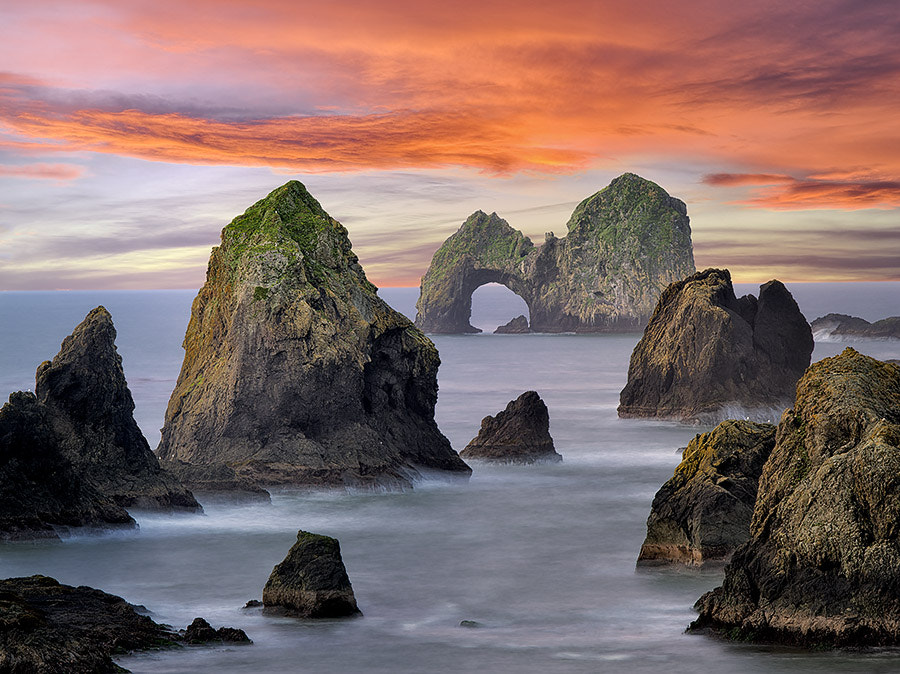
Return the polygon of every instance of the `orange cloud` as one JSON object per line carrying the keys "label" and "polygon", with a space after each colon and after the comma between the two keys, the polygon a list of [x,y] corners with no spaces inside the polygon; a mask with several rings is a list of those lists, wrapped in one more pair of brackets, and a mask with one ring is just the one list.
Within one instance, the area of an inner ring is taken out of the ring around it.
{"label": "orange cloud", "polygon": [[40,163],[27,165],[0,165],[0,177],[6,177],[36,179],[46,179],[60,181],[67,181],[76,179],[84,175],[84,167],[68,164],[48,164]]}
{"label": "orange cloud", "polygon": [[749,174],[710,174],[703,177],[703,183],[714,186],[768,186],[756,191],[754,197],[734,203],[754,207],[778,210],[819,209],[838,209],[849,210],[873,208],[888,209],[900,207],[900,181],[870,179],[844,180],[814,179],[798,179],[783,175]]}

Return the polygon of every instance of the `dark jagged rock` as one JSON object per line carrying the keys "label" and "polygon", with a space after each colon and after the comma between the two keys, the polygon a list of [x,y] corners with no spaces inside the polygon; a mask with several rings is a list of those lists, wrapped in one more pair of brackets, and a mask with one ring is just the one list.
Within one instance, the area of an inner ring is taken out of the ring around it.
{"label": "dark jagged rock", "polygon": [[815,338],[833,341],[849,341],[859,339],[900,339],[900,316],[889,317],[872,323],[863,319],[843,314],[832,313],[816,319],[812,322],[811,327]]}
{"label": "dark jagged rock", "polygon": [[750,294],[736,299],[728,270],[708,269],[669,286],[661,296],[653,315],[631,357],[627,384],[620,393],[619,417],[665,417],[691,421],[716,421],[739,415],[772,418],[792,403],[797,381],[809,364],[814,344],[809,326],[788,290],[777,279],[760,286],[759,300]]}
{"label": "dark jagged rock", "polygon": [[63,342],[60,351],[53,360],[42,363],[37,370],[35,391],[38,402],[45,409],[55,431],[61,439],[60,447],[82,478],[123,507],[172,508],[200,508],[191,493],[161,467],[133,417],[134,403],[123,372],[121,358],[115,346],[116,332],[109,312],[101,306],[91,311],[87,316]]}
{"label": "dark jagged rock", "polygon": [[531,332],[529,327],[527,318],[523,315],[519,315],[511,320],[507,323],[495,329],[494,334],[527,334]]}
{"label": "dark jagged rock", "polygon": [[429,333],[467,333],[480,331],[469,323],[473,290],[486,283],[502,283],[523,298],[528,305],[533,332],[599,332],[640,330],[645,325],[662,290],[670,283],[695,272],[689,222],[685,203],[670,196],[656,184],[628,172],[578,205],[567,224],[568,234],[560,239],[548,234],[543,245],[536,248],[530,240],[495,214],[474,213],[436,252],[421,283],[416,326]]}
{"label": "dark jagged rock", "polygon": [[527,391],[509,403],[505,409],[494,416],[488,416],[483,419],[479,433],[459,454],[465,458],[484,460],[501,463],[562,462],[562,457],[556,452],[549,431],[549,414],[546,405],[535,391]]}
{"label": "dark jagged rock", "polygon": [[700,614],[692,629],[714,628],[739,639],[816,646],[900,645],[900,441],[900,367],[872,359],[848,348],[842,354],[813,363],[798,384],[795,408],[785,411],[777,430],[776,445],[762,472],[749,542],[737,550],[725,571],[724,585],[702,596],[697,604]]}
{"label": "dark jagged rock", "polygon": [[138,612],[121,598],[92,588],[62,585],[52,578],[41,576],[0,580],[0,671],[12,674],[80,674],[86,672],[122,672],[111,657],[127,652],[174,645],[179,636]]}
{"label": "dark jagged rock", "polygon": [[213,249],[204,286],[195,299],[184,342],[185,356],[182,370],[169,403],[159,449],[160,458],[195,489],[223,488],[221,481],[206,483],[184,468],[184,464],[227,467],[237,478],[255,485],[407,485],[425,468],[467,475],[469,471],[434,422],[439,358],[434,345],[412,323],[381,300],[354,255],[346,232],[297,181],[292,180],[249,208],[223,229],[221,245]]}
{"label": "dark jagged rock", "polygon": [[263,590],[263,603],[266,608],[276,607],[306,618],[336,618],[360,614],[341,556],[339,542],[333,538],[300,530],[296,541],[283,561],[275,566]]}
{"label": "dark jagged rock", "polygon": [[135,522],[124,509],[85,480],[61,450],[64,440],[55,429],[52,414],[30,393],[18,392],[10,395],[9,401],[0,410],[0,540],[24,540],[36,538],[58,538],[58,532],[77,527],[135,527]]}
{"label": "dark jagged rock", "polygon": [[638,558],[638,565],[684,564],[691,566],[700,566],[709,562],[723,562],[729,559],[736,548],[748,540],[760,474],[775,442],[775,425],[738,420],[728,420],[718,425],[713,431],[696,436],[685,449],[682,460],[674,474],[655,495],[647,525],[647,534]]}
{"label": "dark jagged rock", "polygon": [[244,631],[238,628],[226,627],[215,629],[206,620],[201,617],[197,617],[193,621],[186,629],[183,636],[183,640],[189,644],[204,644],[212,642],[252,643]]}

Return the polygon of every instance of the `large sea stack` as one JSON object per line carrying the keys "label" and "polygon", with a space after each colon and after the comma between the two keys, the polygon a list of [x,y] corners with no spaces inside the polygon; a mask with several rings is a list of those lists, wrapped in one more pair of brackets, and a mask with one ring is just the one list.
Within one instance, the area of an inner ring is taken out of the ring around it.
{"label": "large sea stack", "polygon": [[526,464],[538,462],[559,462],[563,459],[555,450],[553,440],[549,433],[549,413],[546,405],[536,391],[527,391],[509,403],[506,408],[495,415],[483,418],[479,433],[459,454],[466,459],[477,459],[497,463],[515,463]]}
{"label": "large sea stack", "polygon": [[667,285],[695,271],[686,205],[652,182],[627,172],[577,206],[568,222],[566,237],[558,238],[549,233],[540,247],[493,212],[490,216],[478,210],[458,230],[439,247],[421,283],[416,326],[429,333],[468,333],[480,331],[470,324],[472,292],[480,286],[492,282],[503,284],[523,298],[528,305],[532,332],[597,332],[638,331],[646,325],[661,292]]}
{"label": "large sea stack", "polygon": [[848,348],[841,355],[815,362],[798,383],[795,407],[785,412],[778,427],[775,447],[763,470],[748,544],[740,548],[726,567],[724,585],[701,597],[697,605],[701,613],[693,628],[711,627],[745,640],[780,642],[808,646],[900,645],[900,407],[900,366],[875,360]]}
{"label": "large sea stack", "polygon": [[620,393],[619,417],[664,417],[692,421],[716,421],[738,415],[771,418],[792,404],[796,383],[809,364],[814,344],[810,328],[790,293],[780,281],[773,280],[761,286],[758,299],[752,295],[736,298],[728,270],[708,269],[669,286],[661,296],[651,319],[631,356],[627,384]]}
{"label": "large sea stack", "polygon": [[668,564],[699,566],[712,562],[720,563],[728,560],[736,548],[748,540],[760,475],[775,442],[775,426],[742,420],[727,420],[708,433],[697,435],[688,445],[673,475],[655,495],[647,523],[647,535],[639,554],[638,565],[650,566]]}
{"label": "large sea stack", "polygon": [[226,488],[225,474],[255,485],[406,485],[425,468],[470,473],[434,422],[439,358],[434,345],[411,322],[380,299],[352,252],[346,229],[324,211],[300,182],[290,180],[236,218],[222,230],[221,245],[212,250],[206,282],[195,299],[184,342],[185,359],[167,410],[158,455],[195,489]]}

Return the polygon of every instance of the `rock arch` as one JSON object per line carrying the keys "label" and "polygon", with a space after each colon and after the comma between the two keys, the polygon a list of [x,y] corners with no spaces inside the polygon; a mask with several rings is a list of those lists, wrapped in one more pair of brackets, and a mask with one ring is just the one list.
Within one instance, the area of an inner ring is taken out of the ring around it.
{"label": "rock arch", "polygon": [[495,213],[474,212],[437,250],[420,286],[416,325],[425,332],[454,334],[480,331],[470,324],[472,292],[484,283],[499,282],[524,299],[529,309],[532,330],[543,332],[605,332],[641,330],[648,321],[661,291],[670,283],[695,273],[689,223],[685,203],[668,195],[660,186],[628,172],[613,181],[610,185],[578,204],[567,225],[567,236],[559,239],[548,233],[543,246],[537,246]]}

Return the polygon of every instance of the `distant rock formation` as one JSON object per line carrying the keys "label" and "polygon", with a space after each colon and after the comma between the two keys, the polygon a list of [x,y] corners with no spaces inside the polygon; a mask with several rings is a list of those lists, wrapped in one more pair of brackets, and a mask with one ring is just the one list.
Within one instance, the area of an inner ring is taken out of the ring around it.
{"label": "distant rock formation", "polygon": [[673,476],[655,495],[647,525],[647,535],[639,554],[638,565],[684,564],[690,566],[701,566],[707,563],[727,561],[737,547],[748,540],[760,474],[775,443],[775,425],[739,420],[729,420],[720,424],[711,432],[698,435],[689,443]]}
{"label": "distant rock formation", "polygon": [[858,339],[900,339],[900,316],[889,317],[872,323],[863,319],[843,314],[832,313],[815,319],[811,325],[812,331],[816,339],[835,341],[850,341]]}
{"label": "distant rock formation", "polygon": [[469,459],[477,459],[500,463],[514,463],[557,462],[562,461],[562,456],[555,451],[553,441],[549,433],[549,414],[545,403],[535,391],[527,391],[508,404],[506,408],[495,416],[487,416],[482,421],[479,434],[460,452],[460,456]]}
{"label": "distant rock formation", "polygon": [[[168,406],[158,456],[196,490],[229,488],[228,478],[251,485],[407,485],[425,468],[466,475],[471,471],[452,449],[434,422],[439,358],[434,345],[411,322],[380,299],[354,255],[346,232],[297,181],[289,181],[234,219],[222,232],[222,242],[211,254],[206,282],[194,302],[184,342],[186,358]],[[212,482],[202,479],[211,470]]]}
{"label": "distant rock formation", "polygon": [[189,644],[204,644],[218,642],[241,643],[248,644],[252,642],[243,630],[231,627],[221,627],[217,629],[212,628],[208,621],[201,617],[197,617],[192,622],[185,630],[182,639]]}
{"label": "distant rock formation", "polygon": [[511,320],[507,323],[498,327],[494,330],[494,334],[527,334],[531,332],[529,327],[527,318],[523,315],[519,315]]}
{"label": "distant rock formation", "polygon": [[795,408],[786,411],[778,427],[776,445],[764,467],[748,543],[737,551],[725,571],[724,585],[702,596],[697,604],[700,614],[692,629],[712,628],[744,640],[787,643],[809,647],[877,645],[900,645],[900,453],[900,367],[875,360],[848,348],[840,355],[813,363],[798,384]]}
{"label": "distant rock formation", "polygon": [[169,629],[136,612],[135,608],[120,597],[91,588],[62,585],[52,578],[37,576],[0,580],[0,672],[39,674],[79,674],[85,672],[111,672],[122,671],[112,660],[112,655],[175,644],[179,637]]}
{"label": "distant rock formation", "polygon": [[263,603],[265,607],[277,607],[306,618],[333,618],[349,616],[360,613],[341,556],[339,542],[333,538],[300,530],[297,536],[297,542],[292,546],[284,560],[275,566],[263,590]]}
{"label": "distant rock formation", "polygon": [[627,384],[620,393],[619,417],[665,417],[691,421],[717,421],[737,415],[765,418],[776,417],[793,402],[796,383],[809,364],[814,345],[810,328],[791,295],[781,282],[773,280],[761,286],[758,301],[752,294],[736,299],[728,270],[708,269],[669,286],[661,296],[649,324],[631,356]]}
{"label": "distant rock formation", "polygon": [[690,227],[685,203],[670,196],[656,184],[628,172],[577,206],[567,225],[568,235],[560,239],[548,234],[543,245],[536,248],[530,240],[495,214],[474,213],[439,247],[421,283],[416,326],[429,333],[469,333],[481,331],[470,324],[472,292],[480,286],[492,282],[501,283],[522,297],[528,305],[533,332],[591,332],[636,331],[644,327],[661,292],[668,284],[694,272]]}

